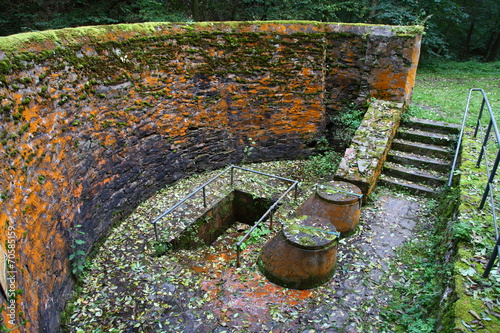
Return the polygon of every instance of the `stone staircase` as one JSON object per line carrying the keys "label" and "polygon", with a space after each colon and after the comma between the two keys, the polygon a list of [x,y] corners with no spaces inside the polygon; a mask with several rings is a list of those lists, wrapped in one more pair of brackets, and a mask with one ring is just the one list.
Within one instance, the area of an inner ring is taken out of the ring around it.
{"label": "stone staircase", "polygon": [[378,184],[406,190],[413,194],[423,195],[429,197],[436,196],[442,187],[447,183],[454,156],[457,139],[460,131],[460,125],[414,118],[402,122],[393,141],[381,174],[378,180]]}

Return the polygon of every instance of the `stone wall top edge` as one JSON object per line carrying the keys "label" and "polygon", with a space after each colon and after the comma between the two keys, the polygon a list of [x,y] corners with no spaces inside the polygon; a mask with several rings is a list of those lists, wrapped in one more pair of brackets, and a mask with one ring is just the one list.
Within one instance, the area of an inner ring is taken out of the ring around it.
{"label": "stone wall top edge", "polygon": [[0,37],[0,60],[6,53],[27,52],[35,52],[46,49],[52,49],[62,45],[96,43],[116,40],[117,41],[148,36],[159,36],[169,34],[179,34],[191,32],[195,29],[201,31],[217,31],[227,33],[252,33],[267,32],[280,34],[311,33],[323,33],[328,32],[361,35],[369,34],[388,37],[401,35],[410,36],[415,36],[423,33],[423,28],[419,26],[398,26],[352,23],[344,23],[309,21],[230,21],[226,22],[156,22],[78,27],[22,33],[8,36]]}

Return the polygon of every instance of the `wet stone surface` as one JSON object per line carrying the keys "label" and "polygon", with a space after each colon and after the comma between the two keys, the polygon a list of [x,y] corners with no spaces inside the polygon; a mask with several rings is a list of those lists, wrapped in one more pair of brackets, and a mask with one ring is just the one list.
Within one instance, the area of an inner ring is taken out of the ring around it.
{"label": "wet stone surface", "polygon": [[[248,227],[237,224],[232,227],[211,246],[194,251],[180,250],[161,257],[153,257],[150,245],[152,231],[139,228],[147,220],[141,216],[141,208],[115,229],[93,262],[65,327],[70,332],[108,331],[113,332],[344,332],[378,332],[382,326],[387,331],[393,331],[379,314],[391,300],[390,289],[405,268],[405,264],[398,259],[395,249],[413,236],[412,231],[418,224],[425,204],[425,199],[401,196],[378,189],[374,200],[362,207],[360,224],[352,236],[340,240],[336,271],[331,280],[318,288],[307,290],[286,289],[270,283],[258,270],[256,262],[260,247],[277,232],[277,228],[245,248],[241,267],[236,269],[233,245]],[[302,188],[304,198],[311,194]]]}
{"label": "wet stone surface", "polygon": [[339,235],[336,231],[335,227],[328,220],[314,216],[301,215],[293,219],[286,220],[283,226],[284,235],[288,241],[297,246],[308,249],[316,249],[323,248],[330,244],[334,241],[338,239]]}

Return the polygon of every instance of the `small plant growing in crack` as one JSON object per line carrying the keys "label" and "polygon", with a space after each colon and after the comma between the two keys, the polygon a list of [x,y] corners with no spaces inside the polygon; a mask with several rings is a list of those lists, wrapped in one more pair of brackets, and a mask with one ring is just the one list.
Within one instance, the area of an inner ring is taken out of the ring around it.
{"label": "small plant growing in crack", "polygon": [[72,266],[72,272],[77,278],[81,277],[85,269],[85,257],[86,253],[79,248],[86,242],[84,240],[80,239],[79,235],[85,235],[85,232],[78,230],[83,226],[77,225],[74,229],[76,235],[73,240],[71,247],[72,249],[72,253],[69,258],[71,262]]}
{"label": "small plant growing in crack", "polygon": [[252,138],[248,138],[249,142],[250,142],[250,146],[245,146],[244,150],[244,154],[248,156],[250,156],[251,155],[254,148],[253,146],[257,144],[256,143]]}
{"label": "small plant growing in crack", "polygon": [[134,262],[131,266],[132,271],[134,271],[136,273],[140,273],[147,267],[139,262]]}
{"label": "small plant growing in crack", "polygon": [[[241,250],[243,250],[248,246],[259,242],[263,239],[262,238],[271,233],[271,230],[264,225],[263,225],[256,227],[246,240],[243,242],[241,246]],[[239,238],[243,239],[244,235]]]}

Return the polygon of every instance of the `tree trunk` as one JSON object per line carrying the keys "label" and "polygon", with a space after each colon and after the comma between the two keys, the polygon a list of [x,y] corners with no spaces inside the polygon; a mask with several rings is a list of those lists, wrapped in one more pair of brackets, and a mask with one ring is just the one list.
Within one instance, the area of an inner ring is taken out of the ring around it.
{"label": "tree trunk", "polygon": [[465,43],[464,58],[466,58],[469,56],[470,52],[470,45],[473,32],[475,25],[475,21],[474,19],[471,23],[467,32],[467,35]]}
{"label": "tree trunk", "polygon": [[493,40],[493,42],[489,45],[488,49],[488,53],[486,58],[486,62],[494,62],[498,54],[498,52],[500,48],[500,33],[498,32],[494,32],[492,33],[497,35],[496,36]]}
{"label": "tree trunk", "polygon": [[377,14],[376,10],[376,6],[378,6],[378,0],[371,0],[371,7],[369,15],[369,22],[374,22],[376,14]]}
{"label": "tree trunk", "polygon": [[193,20],[197,22],[200,21],[200,0],[192,0],[192,14]]}

